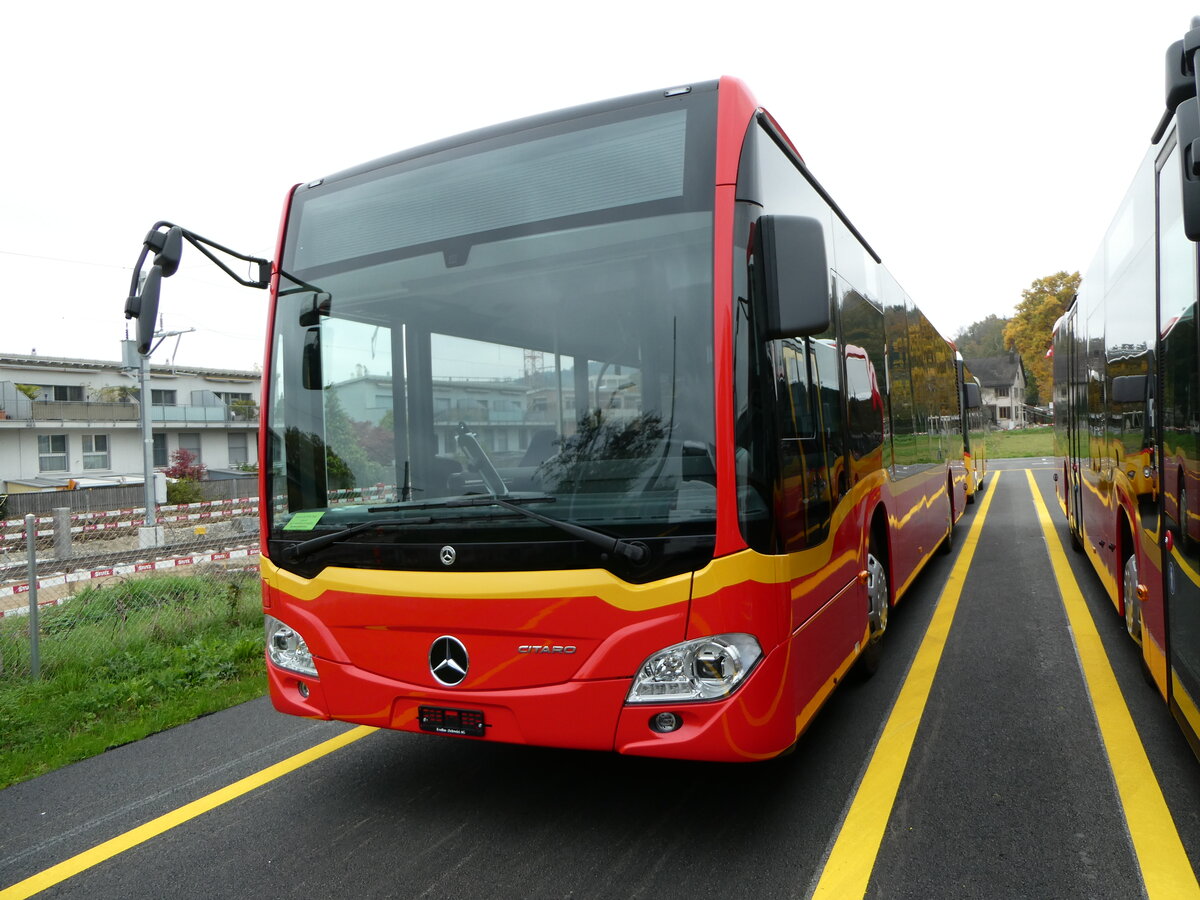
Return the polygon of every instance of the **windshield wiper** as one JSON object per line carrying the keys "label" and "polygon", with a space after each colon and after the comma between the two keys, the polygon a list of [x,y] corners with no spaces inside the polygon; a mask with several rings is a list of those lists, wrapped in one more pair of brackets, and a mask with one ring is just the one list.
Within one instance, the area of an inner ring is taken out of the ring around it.
{"label": "windshield wiper", "polygon": [[431,517],[419,517],[407,519],[368,521],[346,526],[338,530],[302,541],[287,548],[284,552],[285,556],[297,559],[358,533],[376,528],[395,527],[432,523]]}
{"label": "windshield wiper", "polygon": [[625,540],[573,522],[543,515],[527,508],[522,504],[556,502],[556,497],[543,495],[523,496],[510,494],[504,497],[481,495],[411,504],[374,507],[369,507],[368,512],[390,512],[409,509],[416,510],[492,506],[496,506],[554,527],[610,553],[614,553],[635,563],[642,563],[649,555],[649,548],[642,542]]}
{"label": "windshield wiper", "polygon": [[642,563],[649,555],[649,548],[642,542],[616,538],[585,526],[564,520],[543,515],[525,507],[498,497],[484,498],[495,505],[554,527],[610,553],[623,557],[634,563]]}

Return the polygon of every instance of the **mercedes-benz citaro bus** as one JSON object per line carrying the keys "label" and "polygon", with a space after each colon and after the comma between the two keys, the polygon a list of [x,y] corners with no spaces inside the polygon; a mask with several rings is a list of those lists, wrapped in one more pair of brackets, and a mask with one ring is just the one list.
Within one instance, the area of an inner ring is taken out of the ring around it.
{"label": "mercedes-benz citaro bus", "polygon": [[262,572],[271,698],[286,713],[452,737],[702,760],[762,760],[788,750],[851,667],[876,667],[890,611],[940,544],[947,548],[966,501],[955,352],[914,305],[806,166],[795,147],[739,80],[724,78],[541,115],[430,144],[296,187],[288,197],[274,270],[261,451]]}
{"label": "mercedes-benz citaro bus", "polygon": [[1166,56],[1166,105],[1147,151],[1070,306],[1054,327],[1054,401],[1058,497],[1074,547],[1086,555],[1134,643],[1138,645],[1141,664],[1200,757],[1200,366],[1198,287],[1200,227],[1200,173],[1194,158],[1200,135],[1200,100],[1197,96],[1196,52],[1200,45],[1199,17],[1185,37],[1171,45]]}

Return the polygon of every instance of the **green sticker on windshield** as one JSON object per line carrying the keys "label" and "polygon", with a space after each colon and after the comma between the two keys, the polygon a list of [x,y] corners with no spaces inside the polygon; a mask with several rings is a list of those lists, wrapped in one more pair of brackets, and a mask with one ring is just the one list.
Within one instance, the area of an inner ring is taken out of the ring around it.
{"label": "green sticker on windshield", "polygon": [[282,530],[289,531],[310,531],[315,527],[324,514],[324,510],[309,512],[301,512],[294,514]]}

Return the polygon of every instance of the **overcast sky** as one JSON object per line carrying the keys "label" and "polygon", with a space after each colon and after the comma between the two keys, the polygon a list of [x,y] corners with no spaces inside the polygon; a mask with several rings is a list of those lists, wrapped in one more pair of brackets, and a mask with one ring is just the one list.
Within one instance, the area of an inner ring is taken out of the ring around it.
{"label": "overcast sky", "polygon": [[[0,353],[116,360],[125,331],[124,300],[142,239],[156,220],[169,220],[248,254],[273,256],[284,195],[291,186],[427,141],[517,117],[621,95],[730,75],[742,78],[792,138],[809,166],[945,336],[991,313],[1008,317],[1032,280],[1060,271],[1085,270],[1143,155],[1162,110],[1165,47],[1183,35],[1200,4],[1155,0],[1132,5],[1050,1],[985,4],[940,2],[572,3],[512,2],[258,3],[253,0],[149,4],[117,1],[9,4],[0,59],[5,114],[0,153],[7,182],[0,197]],[[188,247],[180,272],[164,283],[161,310],[167,330],[195,329],[159,349],[153,361],[250,369],[262,364],[266,293],[238,287]]]}

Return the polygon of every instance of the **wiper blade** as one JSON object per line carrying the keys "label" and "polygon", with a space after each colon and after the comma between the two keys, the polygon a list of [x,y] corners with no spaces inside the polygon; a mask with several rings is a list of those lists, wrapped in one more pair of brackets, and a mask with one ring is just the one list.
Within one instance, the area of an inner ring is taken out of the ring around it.
{"label": "wiper blade", "polygon": [[527,508],[523,504],[556,502],[556,497],[544,495],[523,496],[510,494],[504,497],[489,495],[478,495],[412,504],[372,507],[367,511],[374,512],[496,506],[554,527],[610,553],[615,554],[639,564],[649,557],[650,550],[644,543],[617,538],[580,524],[544,515]]}
{"label": "wiper blade", "polygon": [[[644,543],[615,537],[576,523],[543,515],[527,508],[521,504],[556,502],[556,497],[539,495],[527,497],[511,496],[507,498],[483,495],[465,497],[411,504],[369,507],[368,512],[391,512],[413,510],[447,509],[496,506],[556,528],[605,551],[639,564],[649,557],[650,551]],[[433,523],[432,517],[415,517],[403,519],[388,519],[358,523],[293,545],[284,552],[292,558],[299,558],[358,533],[374,528]]]}
{"label": "wiper blade", "polygon": [[610,536],[594,529],[564,520],[546,516],[520,505],[498,497],[485,498],[493,504],[559,529],[606,551],[625,558],[634,563],[640,563],[649,557],[649,548],[642,542],[627,540]]}
{"label": "wiper blade", "polygon": [[429,517],[417,517],[404,519],[368,521],[346,526],[336,531],[320,535],[290,546],[284,552],[285,556],[297,559],[358,533],[377,528],[394,527],[422,524],[428,524],[433,520]]}

